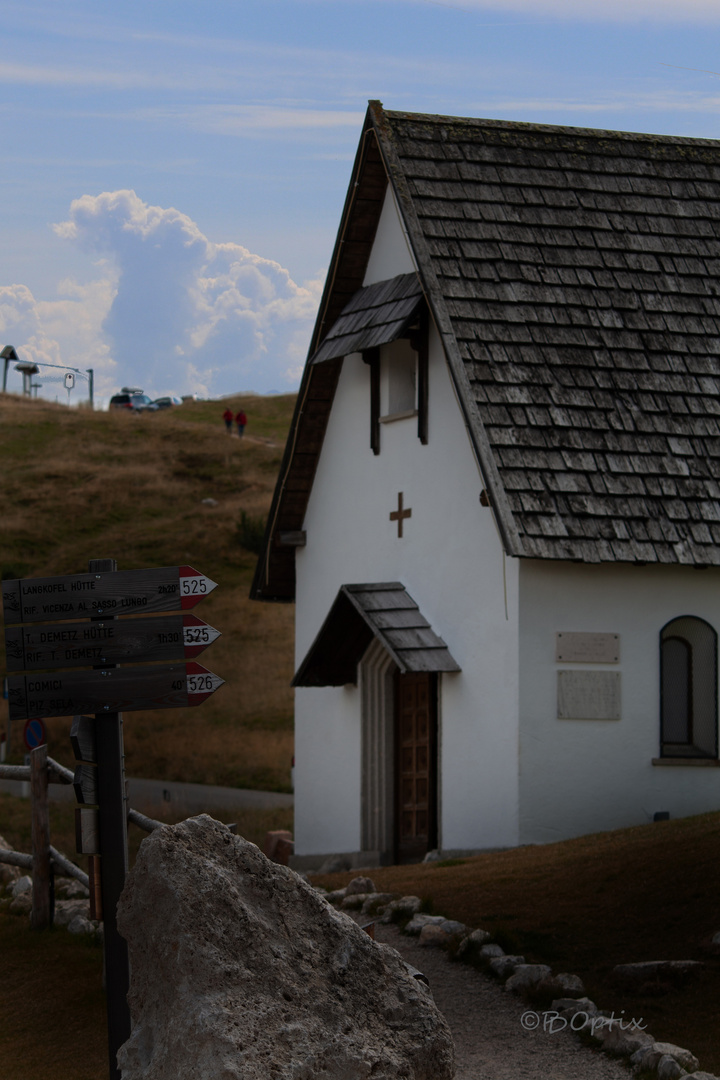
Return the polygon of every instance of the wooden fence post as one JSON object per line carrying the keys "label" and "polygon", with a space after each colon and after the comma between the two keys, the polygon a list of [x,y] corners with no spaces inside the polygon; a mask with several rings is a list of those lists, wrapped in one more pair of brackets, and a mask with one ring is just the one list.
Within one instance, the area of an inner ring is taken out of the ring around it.
{"label": "wooden fence post", "polygon": [[51,878],[48,791],[47,745],[42,745],[32,750],[30,764],[31,775],[30,779],[31,793],[33,872],[31,926],[35,929],[43,929],[51,925],[51,901],[50,892]]}

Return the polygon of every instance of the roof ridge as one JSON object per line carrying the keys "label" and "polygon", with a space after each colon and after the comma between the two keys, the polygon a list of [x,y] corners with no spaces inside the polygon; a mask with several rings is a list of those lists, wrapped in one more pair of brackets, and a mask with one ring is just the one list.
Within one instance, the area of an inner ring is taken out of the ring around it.
{"label": "roof ridge", "polygon": [[609,129],[599,129],[566,125],[557,125],[500,119],[467,117],[439,114],[415,113],[383,109],[385,117],[390,121],[399,120],[438,124],[463,124],[469,127],[532,131],[553,134],[570,134],[599,139],[608,138],[626,141],[659,142],[667,144],[712,146],[720,149],[720,140],[716,139],[687,136],[667,135],[659,133],[647,133]]}

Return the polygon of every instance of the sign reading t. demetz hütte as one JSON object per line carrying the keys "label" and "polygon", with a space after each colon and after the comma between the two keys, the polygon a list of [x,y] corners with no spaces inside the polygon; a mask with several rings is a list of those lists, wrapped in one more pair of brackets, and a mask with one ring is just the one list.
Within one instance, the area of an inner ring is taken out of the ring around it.
{"label": "sign reading t. demetz h\u00fctte", "polygon": [[64,620],[75,618],[113,617],[133,613],[152,613],[192,608],[217,587],[216,583],[192,567],[183,566],[126,571],[79,574],[48,578],[11,579],[2,582],[3,608],[6,625]]}
{"label": "sign reading t. demetz h\u00fctte", "polygon": [[191,613],[138,619],[113,619],[45,625],[11,626],[5,632],[7,671],[15,671],[97,666],[133,662],[152,662],[193,659],[220,636],[220,632]]}

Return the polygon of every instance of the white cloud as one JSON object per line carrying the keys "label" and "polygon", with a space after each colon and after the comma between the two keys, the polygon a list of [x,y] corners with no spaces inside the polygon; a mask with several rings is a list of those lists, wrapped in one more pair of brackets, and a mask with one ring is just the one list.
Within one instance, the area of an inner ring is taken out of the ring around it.
{"label": "white cloud", "polygon": [[[321,279],[298,285],[280,264],[256,255],[237,243],[211,243],[191,218],[175,209],[148,205],[132,191],[126,190],[79,198],[71,204],[69,219],[54,226],[56,234],[95,256],[107,258],[102,280],[113,289],[102,320],[102,338],[109,343],[116,366],[115,381],[142,385],[149,393],[198,391],[217,395],[244,389],[294,389],[308,343],[322,287]],[[103,282],[96,282],[100,294]]]}
{"label": "white cloud", "polygon": [[205,106],[150,107],[136,111],[133,115],[135,119],[164,123],[181,123],[198,131],[224,135],[260,136],[275,138],[279,132],[312,129],[334,129],[340,127],[349,127],[358,131],[364,118],[364,111],[306,109],[265,105],[248,106],[236,105],[209,105]]}
{"label": "white cloud", "polygon": [[720,6],[716,0],[584,0],[580,3],[575,0],[456,0],[407,0],[411,3],[451,8],[456,10],[489,12],[504,16],[513,13],[537,17],[556,17],[569,21],[626,22],[648,20],[653,22],[716,23],[720,22]]}

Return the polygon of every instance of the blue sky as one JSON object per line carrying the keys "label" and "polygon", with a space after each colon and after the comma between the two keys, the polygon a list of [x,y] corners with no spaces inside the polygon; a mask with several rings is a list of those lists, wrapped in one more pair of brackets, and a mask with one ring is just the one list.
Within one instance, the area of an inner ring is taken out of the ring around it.
{"label": "blue sky", "polygon": [[[390,109],[720,138],[720,3],[716,0],[268,0],[116,0],[111,6],[85,0],[0,2],[0,119],[3,151],[0,178],[0,342],[41,363],[94,368],[101,400],[125,383],[141,385],[151,394],[197,392],[215,396],[242,390],[291,390],[297,385],[368,99],[377,97]],[[41,370],[42,395],[65,399],[56,368]],[[11,389],[20,389],[20,375],[11,374]]]}

